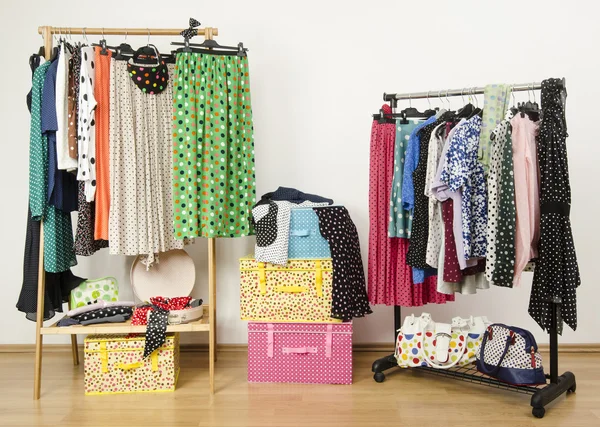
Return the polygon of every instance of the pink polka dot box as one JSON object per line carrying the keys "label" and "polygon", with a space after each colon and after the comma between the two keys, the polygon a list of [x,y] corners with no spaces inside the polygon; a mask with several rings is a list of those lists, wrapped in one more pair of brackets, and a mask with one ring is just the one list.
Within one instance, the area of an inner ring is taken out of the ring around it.
{"label": "pink polka dot box", "polygon": [[254,382],[345,384],[352,384],[352,322],[334,324],[320,323],[263,323],[249,322],[248,327],[248,382]]}

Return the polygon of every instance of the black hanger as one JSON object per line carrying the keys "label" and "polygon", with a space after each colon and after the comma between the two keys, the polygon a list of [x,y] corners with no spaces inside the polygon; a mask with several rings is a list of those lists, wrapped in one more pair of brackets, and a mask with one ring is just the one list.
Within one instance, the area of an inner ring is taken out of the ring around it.
{"label": "black hanger", "polygon": [[115,57],[116,60],[127,60],[133,57],[134,53],[135,53],[131,46],[127,43],[121,43],[117,48],[117,54]]}
{"label": "black hanger", "polygon": [[[437,113],[433,110],[427,110],[423,112],[419,112],[416,108],[412,107],[411,103],[411,99],[409,97],[409,107],[406,108],[400,111],[401,119],[400,124],[408,124],[408,118],[422,118],[426,119]],[[397,105],[397,101],[395,98],[393,101]]]}
{"label": "black hanger", "polygon": [[52,49],[52,54],[50,60],[51,61],[53,61],[58,58],[59,52],[59,47],[57,46]]}
{"label": "black hanger", "polygon": [[522,117],[528,116],[530,120],[535,121],[539,120],[540,115],[541,111],[537,102],[532,103],[531,101],[526,101],[528,102],[519,103],[518,110]]}
{"label": "black hanger", "polygon": [[132,58],[133,62],[137,64],[143,64],[148,65],[152,64],[156,65],[160,65],[161,60],[161,56],[158,50],[154,45],[149,44],[141,47],[134,52]]}
{"label": "black hanger", "polygon": [[462,108],[456,111],[456,118],[470,118],[476,108],[472,103],[469,103]]}
{"label": "black hanger", "polygon": [[115,52],[118,52],[119,47],[115,46],[108,46],[105,39],[101,39],[99,43],[93,43],[92,46],[102,47],[101,48],[100,54],[105,56],[108,55],[108,51],[109,49]]}
{"label": "black hanger", "polygon": [[189,39],[185,39],[184,42],[171,42],[171,45],[180,46],[184,46],[184,47],[176,50],[175,52],[192,52],[212,54],[220,54],[229,55],[246,56],[249,49],[244,47],[243,42],[239,42],[237,46],[223,46],[219,44],[214,40],[207,39],[202,43],[189,43]]}

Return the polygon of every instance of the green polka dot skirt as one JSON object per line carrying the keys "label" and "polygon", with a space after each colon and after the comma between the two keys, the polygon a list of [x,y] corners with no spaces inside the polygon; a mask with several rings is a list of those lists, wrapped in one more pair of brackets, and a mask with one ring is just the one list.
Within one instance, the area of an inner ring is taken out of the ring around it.
{"label": "green polka dot skirt", "polygon": [[253,128],[248,63],[248,57],[208,55],[199,53],[181,52],[177,54],[174,79],[173,138],[173,182],[174,220],[175,234],[178,239],[198,237],[237,237],[255,234],[250,220],[252,207],[255,202],[255,170]]}

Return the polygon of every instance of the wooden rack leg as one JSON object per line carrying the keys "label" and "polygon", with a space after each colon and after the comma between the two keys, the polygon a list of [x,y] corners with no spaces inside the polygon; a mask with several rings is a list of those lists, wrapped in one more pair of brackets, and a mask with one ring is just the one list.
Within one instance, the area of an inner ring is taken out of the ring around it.
{"label": "wooden rack leg", "polygon": [[39,255],[38,278],[38,286],[36,312],[36,347],[34,381],[34,400],[40,399],[41,387],[42,355],[43,336],[41,333],[41,328],[43,327],[44,315],[45,280],[44,259],[44,235],[43,224],[40,224],[40,244]]}
{"label": "wooden rack leg", "polygon": [[214,395],[214,366],[216,359],[216,261],[215,238],[208,238],[208,259],[209,281],[209,323],[210,327],[209,332],[209,375],[210,393]]}
{"label": "wooden rack leg", "polygon": [[[39,255],[38,278],[37,300],[36,311],[36,351],[35,360],[34,383],[34,400],[39,400],[41,393],[42,354],[43,341],[43,337],[41,333],[41,328],[43,327],[44,315],[45,285],[44,250],[44,232],[43,221],[40,224],[40,240]],[[46,26],[42,28],[42,33],[44,40],[44,44],[45,56],[48,61],[51,57],[53,44],[51,27]]]}
{"label": "wooden rack leg", "polygon": [[[78,350],[77,335],[71,335],[72,356],[73,360],[73,365],[78,367],[79,363],[79,357]],[[70,310],[71,308],[71,303],[69,302],[68,306]]]}

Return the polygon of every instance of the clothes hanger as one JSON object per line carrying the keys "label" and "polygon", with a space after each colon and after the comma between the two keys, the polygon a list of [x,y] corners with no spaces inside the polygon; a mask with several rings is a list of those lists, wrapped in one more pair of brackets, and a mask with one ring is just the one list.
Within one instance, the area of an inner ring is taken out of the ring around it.
{"label": "clothes hanger", "polygon": [[105,38],[104,31],[104,27],[102,30],[102,38],[99,42],[98,44],[92,44],[92,46],[101,47],[101,49],[100,54],[104,56],[108,56],[108,49],[110,49],[116,52],[117,48],[119,47],[112,46],[108,46]]}
{"label": "clothes hanger", "polygon": [[515,99],[514,90],[514,85],[512,85],[511,88],[512,106],[510,109],[511,112],[514,117],[518,112],[518,109],[517,104]]}
{"label": "clothes hanger", "polygon": [[[475,109],[475,107],[471,102],[471,98],[469,94],[468,100],[469,102],[456,112],[456,118],[458,119],[465,118],[469,118]],[[463,105],[464,103],[464,98],[463,93],[464,89],[461,89],[461,97],[463,101]]]}
{"label": "clothes hanger", "polygon": [[[451,108],[450,102],[448,98],[448,90],[446,90],[446,92],[445,99],[448,105],[448,110],[446,110],[439,116],[438,120],[449,121],[454,121],[456,117],[456,115],[455,111],[452,111]],[[441,96],[441,91],[442,90],[438,91],[438,97],[442,103],[443,104],[444,97],[443,99]]]}
{"label": "clothes hanger", "polygon": [[125,31],[125,38],[123,42],[118,46],[117,50],[117,54],[115,58],[117,60],[127,60],[131,58],[134,54],[135,53],[133,49],[130,44],[126,43],[128,35],[127,31]]}
{"label": "clothes hanger", "polygon": [[52,44],[54,44],[54,46],[52,50],[52,54],[50,60],[51,62],[56,60],[58,58],[59,52],[59,48],[60,42],[61,44],[60,38],[55,37],[56,35],[56,33],[52,35],[52,38],[57,42]]}
{"label": "clothes hanger", "polygon": [[82,31],[82,35],[84,42],[83,40],[82,46],[87,46],[89,43],[89,41],[87,37],[86,31],[86,27],[83,27]]}
{"label": "clothes hanger", "polygon": [[[379,112],[372,115],[373,120],[377,120],[380,125],[386,123],[391,124],[395,124],[394,115],[393,111],[397,105],[397,100],[391,98],[390,103],[390,107],[393,113],[385,113],[382,106]],[[400,114],[395,114],[397,117]]]}
{"label": "clothes hanger", "polygon": [[472,94],[475,101],[475,108],[469,116],[469,119],[477,115],[482,116],[483,111],[480,107],[479,109],[478,100],[478,99],[475,93],[475,88],[472,88]]}
{"label": "clothes hanger", "polygon": [[150,44],[150,31],[148,28],[148,34],[147,45],[141,47],[136,50],[133,54],[131,58],[134,63],[138,64],[151,65],[151,64],[160,65],[161,59],[160,54],[158,50],[154,45]]}
{"label": "clothes hanger", "polygon": [[[198,35],[197,27],[198,27],[202,24],[193,18],[189,18],[189,28],[180,32],[184,39],[184,42],[171,42],[171,45],[178,46],[183,46],[183,48],[178,49],[174,52],[191,52],[212,54],[246,56],[249,49],[245,48],[241,41],[237,46],[223,46],[214,40],[212,39],[205,39],[203,43],[195,44],[190,42],[191,38]],[[235,53],[230,52],[235,50]]]}
{"label": "clothes hanger", "polygon": [[[518,110],[523,118],[527,115],[530,120],[534,121],[538,121],[540,116],[541,111],[537,102],[531,102],[531,96],[529,86],[527,88],[528,97],[528,101],[519,104]],[[534,89],[534,85],[532,82],[531,87],[531,91],[534,92],[533,87]],[[536,101],[535,98],[535,92],[534,95],[534,101]]]}
{"label": "clothes hanger", "polygon": [[219,55],[239,56],[242,57],[247,56],[248,48],[244,47],[243,42],[239,42],[237,46],[225,46],[219,45],[216,41],[208,39],[202,43],[198,44],[189,43],[188,38],[183,42],[171,42],[171,45],[180,46],[185,46],[173,51],[174,53],[181,52],[191,52],[208,54]]}
{"label": "clothes hanger", "polygon": [[408,118],[423,118],[427,119],[436,113],[432,110],[427,110],[421,113],[417,109],[412,107],[412,99],[409,94],[409,107],[404,109],[400,111],[401,119],[400,124],[408,124]]}

